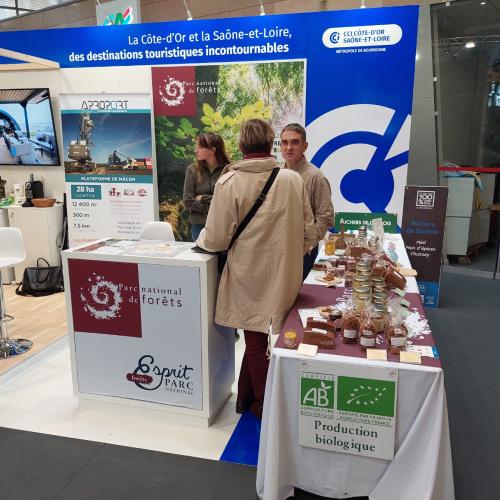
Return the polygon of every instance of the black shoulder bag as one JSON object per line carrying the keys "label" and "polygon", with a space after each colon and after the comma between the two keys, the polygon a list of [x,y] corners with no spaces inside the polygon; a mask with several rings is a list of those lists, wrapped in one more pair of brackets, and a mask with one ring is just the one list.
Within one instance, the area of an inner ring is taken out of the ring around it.
{"label": "black shoulder bag", "polygon": [[[43,258],[37,258],[37,267],[29,267],[25,268],[22,281],[16,289],[16,294],[24,296],[32,296],[36,297],[49,295],[64,291],[62,268],[59,266],[52,266]],[[40,263],[45,264],[41,266]]]}
{"label": "black shoulder bag", "polygon": [[195,252],[215,254],[218,255],[218,269],[219,273],[222,273],[227,260],[228,252],[231,248],[236,240],[250,222],[258,210],[265,200],[272,185],[279,172],[280,168],[276,167],[272,171],[259,196],[250,210],[237,228],[226,250],[219,252],[210,252],[205,250],[200,247],[196,246],[191,249]]}

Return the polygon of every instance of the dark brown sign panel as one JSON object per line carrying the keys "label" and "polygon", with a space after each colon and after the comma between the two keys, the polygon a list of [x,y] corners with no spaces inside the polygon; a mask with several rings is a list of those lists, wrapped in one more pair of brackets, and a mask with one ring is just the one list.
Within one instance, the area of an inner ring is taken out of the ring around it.
{"label": "dark brown sign panel", "polygon": [[442,251],[447,203],[448,188],[439,186],[406,186],[405,191],[402,226],[401,232],[412,267],[418,272],[417,281],[423,301],[425,307],[438,307]]}

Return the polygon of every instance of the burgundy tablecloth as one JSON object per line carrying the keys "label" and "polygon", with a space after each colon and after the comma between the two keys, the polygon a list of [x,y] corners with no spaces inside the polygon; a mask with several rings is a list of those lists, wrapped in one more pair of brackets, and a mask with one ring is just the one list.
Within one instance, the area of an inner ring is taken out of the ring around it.
{"label": "burgundy tablecloth", "polygon": [[[301,289],[298,298],[290,311],[286,319],[282,330],[276,343],[276,347],[284,347],[283,337],[286,330],[296,330],[298,338],[298,343],[302,342],[303,332],[303,327],[298,312],[299,309],[310,308],[335,304],[338,298],[342,297],[344,293],[344,288],[328,288],[318,285],[310,285],[304,284]],[[337,332],[336,350],[318,349],[321,353],[355,357],[366,358],[366,352],[360,350],[357,344],[343,344],[340,337],[341,331]],[[416,293],[407,293],[404,297],[410,304],[410,311],[417,310],[422,318],[426,317],[424,309],[421,300],[420,295]],[[411,340],[414,345],[419,345],[436,346],[431,334],[421,336],[424,338],[412,338]],[[442,368],[439,358],[421,357],[422,365]],[[388,361],[399,362],[399,354],[387,354]],[[377,346],[380,349],[386,349],[385,341]],[[394,295],[391,291],[388,298]]]}

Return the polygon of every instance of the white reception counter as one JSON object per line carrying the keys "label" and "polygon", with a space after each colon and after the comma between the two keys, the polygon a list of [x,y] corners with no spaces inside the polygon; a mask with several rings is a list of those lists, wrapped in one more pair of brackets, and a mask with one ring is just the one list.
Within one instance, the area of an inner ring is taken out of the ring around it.
{"label": "white reception counter", "polygon": [[168,412],[172,419],[197,425],[209,425],[230,396],[234,375],[234,331],[214,324],[213,320],[218,278],[216,257],[210,255],[193,253],[190,248],[192,244],[175,242],[115,240],[106,239],[62,252],[66,295],[74,393],[80,398],[119,403],[152,408]]}

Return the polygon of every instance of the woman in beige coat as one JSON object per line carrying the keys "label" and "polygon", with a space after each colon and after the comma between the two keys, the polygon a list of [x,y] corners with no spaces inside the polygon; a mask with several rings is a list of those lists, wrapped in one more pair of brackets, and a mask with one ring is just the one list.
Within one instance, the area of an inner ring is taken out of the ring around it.
{"label": "woman in beige coat", "polygon": [[[244,329],[246,346],[238,384],[237,412],[248,410],[261,417],[268,363],[266,353],[269,333],[279,333],[287,313],[295,301],[302,283],[302,263],[304,253],[317,244],[313,216],[302,179],[296,172],[281,168],[264,202],[248,225],[229,250],[227,262],[221,277],[218,293],[215,317],[216,323],[230,327]],[[210,251],[226,250],[236,229],[257,199],[277,162],[270,154],[274,138],[274,132],[268,123],[254,119],[243,124],[240,134],[240,147],[245,159],[226,166],[228,172],[221,176],[216,185],[205,228],[196,242],[198,246]]]}

